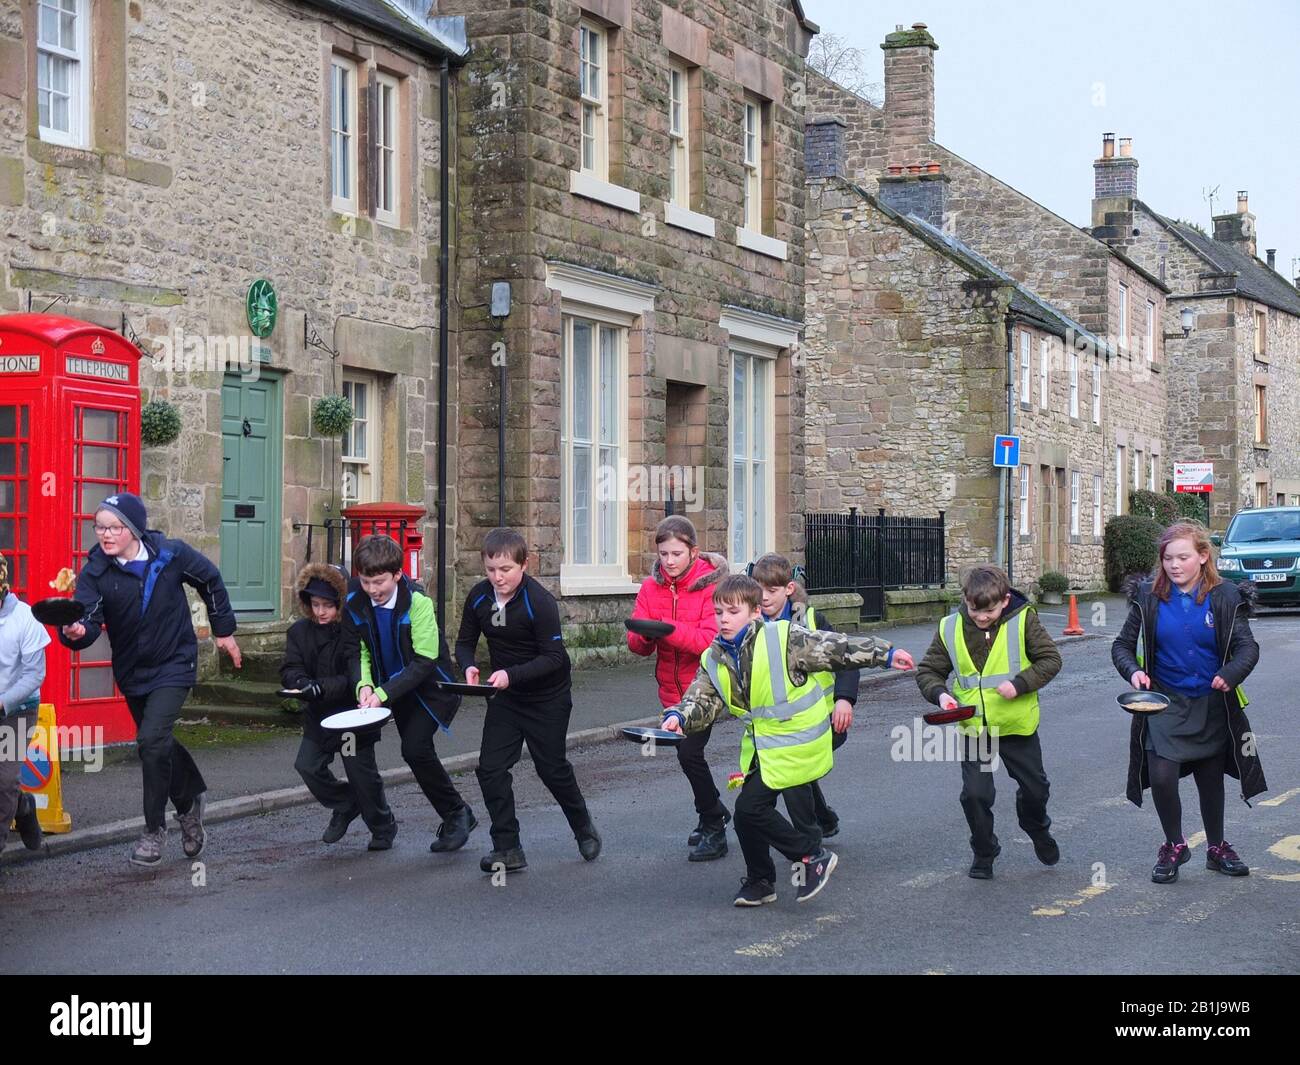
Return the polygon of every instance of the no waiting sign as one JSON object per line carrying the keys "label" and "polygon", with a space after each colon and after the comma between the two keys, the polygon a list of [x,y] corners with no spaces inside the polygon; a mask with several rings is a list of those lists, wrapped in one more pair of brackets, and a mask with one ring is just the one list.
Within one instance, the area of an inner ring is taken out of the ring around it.
{"label": "no waiting sign", "polygon": [[1193,493],[1212,493],[1214,483],[1213,464],[1209,462],[1181,463],[1175,462],[1174,467],[1174,486],[1176,492]]}

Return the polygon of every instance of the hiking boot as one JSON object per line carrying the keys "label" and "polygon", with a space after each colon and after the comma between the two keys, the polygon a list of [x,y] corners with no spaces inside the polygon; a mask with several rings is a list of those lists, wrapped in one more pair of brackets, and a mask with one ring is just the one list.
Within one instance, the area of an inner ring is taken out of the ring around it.
{"label": "hiking boot", "polygon": [[328,825],[321,838],[325,844],[334,844],[340,841],[346,833],[352,821],[359,815],[359,811],[334,811]]}
{"label": "hiking boot", "polygon": [[503,870],[508,873],[520,871],[527,868],[526,858],[523,850],[518,847],[503,850],[494,849],[480,859],[480,869],[486,873],[494,873]]}
{"label": "hiking boot", "polygon": [[601,852],[602,846],[602,841],[593,823],[589,821],[587,827],[580,832],[575,834],[580,854],[585,861],[590,862],[595,860]]}
{"label": "hiking boot", "polygon": [[461,848],[468,842],[470,834],[479,824],[469,805],[465,805],[441,823],[436,832],[435,839],[430,845],[430,851],[436,853],[452,852]]}
{"label": "hiking boot", "polygon": [[688,848],[694,848],[699,844],[705,831],[705,826],[703,817],[701,817],[697,825],[688,836]]}
{"label": "hiking boot", "polygon": [[165,827],[155,832],[147,831],[142,835],[133,848],[129,860],[133,864],[141,866],[156,866],[161,862],[167,831]]}
{"label": "hiking boot", "polygon": [[773,885],[766,880],[745,878],[732,904],[737,907],[756,907],[777,901],[777,895]]}
{"label": "hiking boot", "polygon": [[1049,832],[1044,832],[1031,837],[1037,858],[1043,864],[1049,866],[1057,864],[1060,858],[1059,846]]}
{"label": "hiking boot", "polygon": [[822,890],[838,863],[838,858],[835,853],[822,848],[819,853],[802,859],[802,880],[797,890],[796,901],[801,903],[810,900]]}
{"label": "hiking boot", "polygon": [[1000,845],[996,845],[995,851],[988,855],[982,855],[976,854],[968,872],[969,877],[977,879],[991,879],[993,875],[993,862],[1001,853]]}
{"label": "hiking boot", "polygon": [[1230,876],[1237,877],[1249,875],[1249,867],[1241,861],[1235,851],[1226,841],[1222,841],[1219,845],[1208,847],[1207,852],[1206,865],[1207,869],[1223,873]]}
{"label": "hiking boot", "polygon": [[177,815],[181,830],[183,851],[188,858],[197,858],[203,851],[205,844],[205,832],[202,819],[206,804],[206,793],[202,793],[193,799],[189,812]]}
{"label": "hiking boot", "polygon": [[1180,840],[1177,844],[1166,842],[1159,849],[1156,864],[1153,868],[1151,878],[1154,883],[1172,883],[1178,879],[1178,867],[1190,860],[1190,850],[1184,841]]}
{"label": "hiking boot", "polygon": [[701,821],[702,834],[699,843],[688,853],[688,861],[693,862],[711,861],[723,858],[729,852],[726,836],[726,825],[731,821],[731,814],[722,806],[720,816]]}
{"label": "hiking boot", "polygon": [[[39,822],[35,799],[31,794],[21,793],[14,820],[26,849],[34,851],[40,849],[43,839],[43,834]],[[0,825],[0,830],[7,832],[7,827]]]}

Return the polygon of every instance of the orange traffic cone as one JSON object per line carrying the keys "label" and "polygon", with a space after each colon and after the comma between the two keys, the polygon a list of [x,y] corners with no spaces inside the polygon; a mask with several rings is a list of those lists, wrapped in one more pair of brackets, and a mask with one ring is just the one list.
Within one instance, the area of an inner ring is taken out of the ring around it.
{"label": "orange traffic cone", "polygon": [[1077,596],[1071,593],[1069,612],[1067,626],[1063,631],[1063,635],[1072,636],[1084,635],[1085,631],[1081,626],[1078,613]]}

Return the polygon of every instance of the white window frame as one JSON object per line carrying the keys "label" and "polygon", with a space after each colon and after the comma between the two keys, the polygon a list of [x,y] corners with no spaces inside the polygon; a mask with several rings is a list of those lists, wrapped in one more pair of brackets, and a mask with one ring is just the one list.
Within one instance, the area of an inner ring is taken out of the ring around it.
{"label": "white window frame", "polygon": [[609,133],[608,82],[609,32],[606,28],[588,20],[581,20],[579,24],[580,118],[580,135],[579,172],[608,182],[608,147]]}
{"label": "white window frame", "polygon": [[1040,350],[1039,383],[1039,400],[1040,408],[1045,411],[1049,409],[1050,392],[1049,377],[1049,346],[1047,338],[1043,337],[1039,340]]}
{"label": "white window frame", "polygon": [[[775,549],[775,461],[776,441],[775,404],[776,350],[733,338],[729,343],[728,378],[727,553],[730,566],[740,567]],[[753,439],[753,383],[760,370],[766,391],[763,398],[764,438],[764,455],[754,457],[752,447],[746,447],[750,454],[738,460],[745,463],[745,497],[749,511],[745,517],[753,519],[754,481],[756,473],[762,476],[763,504],[761,512],[763,518],[762,543],[758,543],[754,535],[755,521],[746,522],[740,557],[736,557],[736,531],[733,523],[736,492],[734,470],[737,459],[735,448],[735,404],[733,390],[737,358],[744,360],[746,441]],[[761,462],[761,470],[754,469]]]}
{"label": "white window frame", "polygon": [[1139,490],[1142,483],[1141,472],[1141,463],[1142,453],[1140,449],[1132,448],[1131,451],[1132,473],[1130,484],[1130,490],[1133,491]]}
{"label": "white window frame", "polygon": [[1156,490],[1156,469],[1158,456],[1152,452],[1149,456],[1149,468],[1148,489],[1154,493]]}
{"label": "white window frame", "polygon": [[1021,536],[1030,536],[1031,528],[1030,485],[1031,478],[1030,473],[1030,466],[1022,463],[1019,467],[1019,503],[1020,507],[1019,532]]}
{"label": "white window frame", "polygon": [[1152,300],[1146,300],[1146,356],[1148,362],[1154,362],[1155,346],[1155,317],[1156,305]]}
{"label": "white window frame", "polygon": [[1128,335],[1128,305],[1129,287],[1123,283],[1119,283],[1119,343],[1122,351],[1130,351],[1130,339]]}
{"label": "white window frame", "polygon": [[1073,471],[1071,475],[1071,487],[1070,536],[1075,537],[1080,536],[1080,509],[1081,475],[1078,471]]}
{"label": "white window frame", "polygon": [[1256,384],[1254,388],[1254,443],[1259,444],[1266,444],[1268,440],[1268,409],[1267,386]]}
{"label": "white window frame", "polygon": [[1072,352],[1070,356],[1070,369],[1069,384],[1070,388],[1069,407],[1069,414],[1072,419],[1077,419],[1079,415],[1079,356],[1077,352]]}
{"label": "white window frame", "polygon": [[744,170],[742,197],[742,227],[754,233],[762,233],[762,102],[759,98],[746,94],[743,101],[742,142],[742,159]]}
{"label": "white window frame", "polygon": [[[376,376],[360,372],[345,370],[342,379],[343,394],[353,406],[354,422],[342,439],[341,447],[344,478],[344,506],[380,501],[383,495],[381,469],[380,384]],[[349,467],[356,467],[356,494],[349,496],[346,492]],[[353,454],[359,428],[366,455]],[[357,404],[357,388],[361,389],[365,404]]]}
{"label": "white window frame", "polygon": [[[332,209],[337,213],[354,215],[358,214],[358,66],[355,61],[339,55],[331,55],[329,90],[330,98],[330,184]],[[347,169],[349,180],[346,184],[345,195],[340,195],[341,176],[340,158]],[[340,78],[346,78],[346,84],[340,94]]]}
{"label": "white window frame", "polygon": [[1032,355],[1030,334],[1026,331],[1022,330],[1020,334],[1020,356],[1021,378],[1020,399],[1021,403],[1027,406],[1031,404],[1032,390]]}
{"label": "white window frame", "polygon": [[1124,513],[1124,506],[1123,487],[1125,470],[1124,459],[1124,445],[1117,445],[1115,456],[1116,478],[1115,514],[1120,515]]}
{"label": "white window frame", "polygon": [[1096,473],[1093,477],[1093,537],[1100,537],[1103,533],[1103,499],[1104,491],[1102,475]]}
{"label": "white window frame", "polygon": [[[41,141],[69,147],[90,148],[90,133],[92,126],[90,115],[91,67],[90,30],[91,0],[72,0],[73,11],[68,11],[64,5],[68,0],[38,0],[36,11],[37,29],[37,100],[38,134]],[[46,57],[47,69],[52,70],[56,63],[68,63],[68,131],[40,123],[40,99],[43,93],[50,94],[48,116],[53,120],[53,85],[40,86],[41,57]],[[41,40],[41,15],[44,9],[54,12],[60,24],[58,44]],[[62,16],[69,14],[74,18],[72,48],[66,47],[62,39]]]}
{"label": "white window frame", "polygon": [[375,78],[377,85],[377,128],[373,133],[376,155],[376,188],[371,192],[375,199],[375,220],[392,227],[399,227],[401,208],[401,165],[402,137],[400,81],[393,76],[377,72]]}
{"label": "white window frame", "polygon": [[691,204],[690,181],[689,120],[689,71],[682,63],[672,62],[669,67],[668,118],[670,145],[670,189],[669,202],[676,206],[689,210]]}
{"label": "white window frame", "polygon": [[1101,420],[1102,363],[1100,353],[1094,356],[1092,418],[1094,425],[1101,426]]}

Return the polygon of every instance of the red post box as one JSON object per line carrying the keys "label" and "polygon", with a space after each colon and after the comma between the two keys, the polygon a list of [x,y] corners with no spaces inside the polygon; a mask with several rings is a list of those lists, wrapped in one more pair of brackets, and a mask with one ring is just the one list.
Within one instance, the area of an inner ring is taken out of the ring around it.
{"label": "red post box", "polygon": [[403,571],[411,580],[422,581],[422,565],[423,535],[421,524],[428,512],[423,507],[398,503],[379,502],[351,506],[340,512],[348,524],[349,537],[353,550],[362,537],[372,534],[386,535],[396,540],[403,550]]}
{"label": "red post box", "polygon": [[[27,603],[58,594],[50,585],[63,567],[78,571],[96,540],[93,528],[94,507],[116,491],[139,492],[140,436],[139,349],[111,330],[70,318],[41,314],[0,315],[0,549],[10,561],[11,585]],[[103,727],[105,742],[122,742],[134,737],[134,724],[112,678],[108,638],[103,633],[93,646],[74,655],[55,640],[47,650],[47,674],[41,700],[55,705],[60,726]]]}

